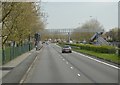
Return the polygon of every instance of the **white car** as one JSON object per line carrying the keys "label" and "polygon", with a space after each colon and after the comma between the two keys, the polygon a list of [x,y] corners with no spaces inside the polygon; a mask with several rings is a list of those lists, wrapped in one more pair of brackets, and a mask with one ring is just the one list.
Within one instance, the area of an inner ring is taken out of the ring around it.
{"label": "white car", "polygon": [[72,53],[72,50],[70,46],[69,45],[65,45],[62,49],[62,53]]}

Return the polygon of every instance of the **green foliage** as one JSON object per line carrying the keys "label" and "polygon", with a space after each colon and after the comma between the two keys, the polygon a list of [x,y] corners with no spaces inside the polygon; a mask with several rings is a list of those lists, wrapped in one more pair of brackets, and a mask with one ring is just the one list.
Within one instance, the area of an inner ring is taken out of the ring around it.
{"label": "green foliage", "polygon": [[102,53],[97,53],[93,51],[83,50],[78,49],[74,49],[75,51],[87,54],[93,56],[97,57],[98,58],[102,59],[113,62],[117,64],[120,64],[120,57],[118,57],[118,56],[114,54]]}
{"label": "green foliage", "polygon": [[2,42],[3,40],[2,44],[4,44],[8,41],[14,41],[18,43],[20,43],[26,40],[26,38],[27,40],[29,35],[34,36],[34,33],[39,31],[44,28],[44,26],[40,16],[39,17],[37,13],[41,10],[37,10],[36,7],[35,3],[29,2],[6,2],[2,3],[2,20],[3,24],[2,33],[2,40],[3,38]]}
{"label": "green foliage", "polygon": [[80,49],[92,51],[100,53],[106,53],[115,54],[116,52],[116,51],[115,47],[109,46],[98,46],[87,44],[68,44],[75,47],[79,47]]}
{"label": "green foliage", "polygon": [[[119,57],[115,54],[112,53],[114,52],[108,53],[109,52],[113,50],[115,51],[115,49],[113,47],[109,46],[98,46],[88,45],[84,45],[80,44],[82,45],[78,44],[68,44],[66,45],[71,45],[73,50],[84,54],[91,55],[91,58],[93,56],[98,58],[113,62],[119,64],[120,64],[120,57]],[[67,43],[59,43],[58,45],[62,47],[63,46]],[[103,51],[101,51],[102,48]],[[119,47],[118,49],[120,50]],[[81,48],[83,49],[80,49]],[[96,50],[97,49],[99,50]],[[109,51],[108,50],[109,48]]]}
{"label": "green foliage", "polygon": [[103,27],[98,20],[94,19],[90,19],[92,20],[86,21],[86,22],[82,24],[83,25],[79,27],[74,30],[71,35],[71,38],[75,40],[80,41],[86,40],[88,43],[90,39],[96,32],[104,31]]}
{"label": "green foliage", "polygon": [[[119,28],[113,28],[104,34],[107,36],[106,38],[107,38],[108,41],[110,41],[110,42],[119,41],[120,40],[120,38],[119,38],[119,32],[120,32],[120,29]],[[110,37],[108,38],[108,37]],[[111,38],[109,39],[109,38]]]}

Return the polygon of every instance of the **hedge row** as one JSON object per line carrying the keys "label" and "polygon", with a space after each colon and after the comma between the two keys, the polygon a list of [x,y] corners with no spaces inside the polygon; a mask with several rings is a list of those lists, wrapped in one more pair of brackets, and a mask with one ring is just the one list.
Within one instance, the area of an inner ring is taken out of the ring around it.
{"label": "hedge row", "polygon": [[87,44],[66,44],[68,45],[72,45],[70,46],[75,47],[86,50],[93,51],[101,53],[106,53],[115,54],[116,52],[116,51],[115,47],[109,46],[98,46]]}

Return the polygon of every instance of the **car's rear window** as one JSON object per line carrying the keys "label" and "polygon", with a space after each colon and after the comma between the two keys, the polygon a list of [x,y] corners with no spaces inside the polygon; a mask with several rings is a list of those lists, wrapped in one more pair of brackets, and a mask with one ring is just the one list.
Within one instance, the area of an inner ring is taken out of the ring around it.
{"label": "car's rear window", "polygon": [[64,48],[69,48],[71,46],[64,46]]}

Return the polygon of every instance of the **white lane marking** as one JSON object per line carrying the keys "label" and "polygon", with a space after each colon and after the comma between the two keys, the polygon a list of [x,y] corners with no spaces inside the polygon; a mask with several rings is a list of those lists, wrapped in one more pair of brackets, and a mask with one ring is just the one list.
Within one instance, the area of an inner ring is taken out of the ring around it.
{"label": "white lane marking", "polygon": [[69,67],[72,69],[73,69],[73,67]]}
{"label": "white lane marking", "polygon": [[79,76],[80,76],[80,74],[76,74]]}
{"label": "white lane marking", "polygon": [[[83,54],[73,51],[75,53],[85,57],[98,62],[111,67],[118,69],[120,69],[119,67],[112,65],[102,61],[92,58]],[[56,45],[57,47],[62,48],[60,46]]]}
{"label": "white lane marking", "polygon": [[63,61],[65,60],[64,58]]}
{"label": "white lane marking", "polygon": [[76,53],[78,52],[72,51],[75,53],[85,57],[98,62],[111,67],[118,69],[120,69],[119,67],[109,64],[99,60],[93,58],[80,53]]}
{"label": "white lane marking", "polygon": [[68,64],[68,62],[65,63]]}

